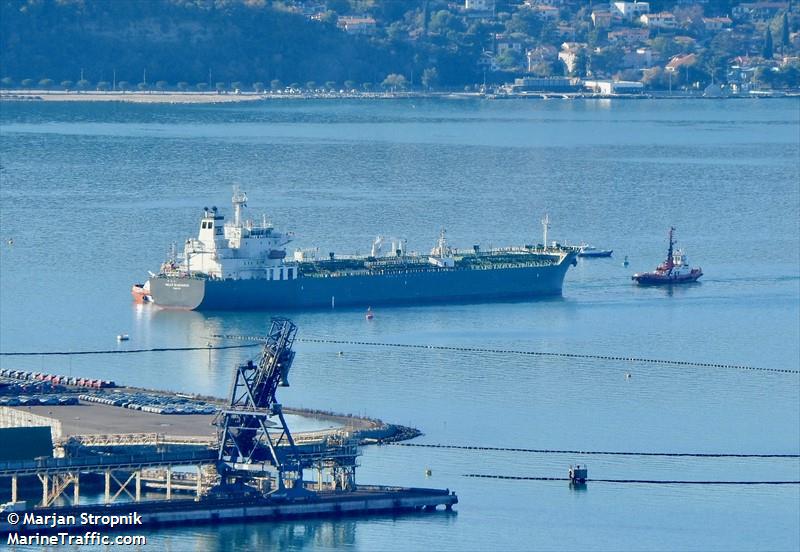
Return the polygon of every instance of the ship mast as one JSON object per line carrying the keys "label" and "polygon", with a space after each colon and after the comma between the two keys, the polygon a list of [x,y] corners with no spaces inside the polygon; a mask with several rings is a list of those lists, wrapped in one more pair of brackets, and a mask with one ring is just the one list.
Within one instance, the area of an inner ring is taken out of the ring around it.
{"label": "ship mast", "polygon": [[546,251],[548,242],[547,241],[548,230],[550,227],[550,223],[549,216],[547,212],[541,222],[543,229],[543,242],[544,248]]}
{"label": "ship mast", "polygon": [[234,185],[233,190],[233,194],[232,201],[234,209],[234,225],[237,227],[241,226],[241,221],[242,207],[246,206],[247,198],[246,193],[240,191],[238,185]]}
{"label": "ship mast", "polygon": [[666,267],[669,272],[674,268],[673,258],[673,254],[674,238],[673,240],[674,227],[670,227],[669,234],[669,244],[667,257],[666,262]]}

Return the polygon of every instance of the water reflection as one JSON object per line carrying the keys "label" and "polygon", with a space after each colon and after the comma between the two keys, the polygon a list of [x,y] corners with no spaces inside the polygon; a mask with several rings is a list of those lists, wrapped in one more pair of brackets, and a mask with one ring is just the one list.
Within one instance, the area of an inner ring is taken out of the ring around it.
{"label": "water reflection", "polygon": [[404,522],[451,525],[457,520],[457,512],[438,511],[434,513],[414,513],[398,516],[357,517],[328,520],[311,519],[292,522],[267,522],[244,524],[228,524],[216,526],[212,529],[169,529],[170,536],[166,531],[156,532],[148,535],[148,543],[157,544],[165,551],[202,550],[295,550],[352,548],[367,545],[369,537],[363,534],[364,523],[373,524],[393,525]]}

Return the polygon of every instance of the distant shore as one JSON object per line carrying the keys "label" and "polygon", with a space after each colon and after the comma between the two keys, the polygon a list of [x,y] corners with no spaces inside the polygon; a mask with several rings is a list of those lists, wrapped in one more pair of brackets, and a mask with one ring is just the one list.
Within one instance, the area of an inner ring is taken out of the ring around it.
{"label": "distant shore", "polygon": [[40,101],[59,102],[115,102],[148,103],[191,104],[226,103],[255,101],[264,99],[264,95],[255,93],[235,94],[221,94],[214,92],[130,92],[116,91],[112,92],[92,91],[81,92],[73,91],[17,90],[0,92],[0,100]]}
{"label": "distant shore", "polygon": [[509,99],[563,99],[567,100],[582,99],[741,99],[766,98],[799,97],[800,93],[794,91],[723,96],[706,96],[695,93],[656,91],[645,94],[620,94],[606,95],[583,92],[527,92],[511,94],[500,94],[476,92],[449,92],[445,91],[425,92],[420,91],[384,92],[234,92],[126,91],[81,91],[23,90],[5,90],[0,93],[0,101],[90,102],[116,102],[158,104],[216,104],[249,102],[271,100],[340,99],[395,99],[450,98],[454,99],[481,98],[496,100]]}

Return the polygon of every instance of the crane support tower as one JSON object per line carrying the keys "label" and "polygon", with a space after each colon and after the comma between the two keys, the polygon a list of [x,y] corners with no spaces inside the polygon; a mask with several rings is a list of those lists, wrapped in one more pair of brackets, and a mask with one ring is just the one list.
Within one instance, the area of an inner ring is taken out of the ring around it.
{"label": "crane support tower", "polygon": [[217,420],[219,431],[219,444],[218,469],[222,476],[245,472],[250,477],[273,475],[279,491],[294,486],[294,482],[302,478],[302,470],[298,450],[276,397],[277,386],[288,386],[288,374],[294,358],[292,347],[297,328],[293,322],[284,318],[273,318],[258,363],[251,361],[237,367],[230,395],[229,405],[220,414]]}
{"label": "crane support tower", "polygon": [[[288,375],[295,355],[292,348],[298,327],[286,318],[273,318],[258,363],[250,361],[236,368],[228,406],[220,412],[217,419],[219,447],[217,469],[222,479],[220,491],[232,494],[260,490],[262,494],[307,494],[314,491],[332,490],[351,491],[356,489],[355,474],[359,452],[357,440],[344,429],[323,437],[301,434],[298,443],[291,433],[276,397],[277,387],[288,387]],[[303,482],[303,469],[316,472],[315,483]]]}

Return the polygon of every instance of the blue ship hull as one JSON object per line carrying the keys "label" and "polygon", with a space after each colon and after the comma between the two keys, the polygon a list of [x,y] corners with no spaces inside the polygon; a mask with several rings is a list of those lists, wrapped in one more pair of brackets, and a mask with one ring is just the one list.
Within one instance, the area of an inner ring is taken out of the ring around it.
{"label": "blue ship hull", "polygon": [[354,274],[319,277],[301,276],[292,280],[251,280],[179,278],[160,275],[150,279],[150,288],[154,303],[162,307],[204,310],[220,310],[313,309],[339,306],[366,307],[370,306],[519,299],[561,295],[564,277],[569,267],[575,263],[575,253],[568,253],[559,263],[543,266],[524,266],[484,269],[451,269],[408,271],[386,274]]}

